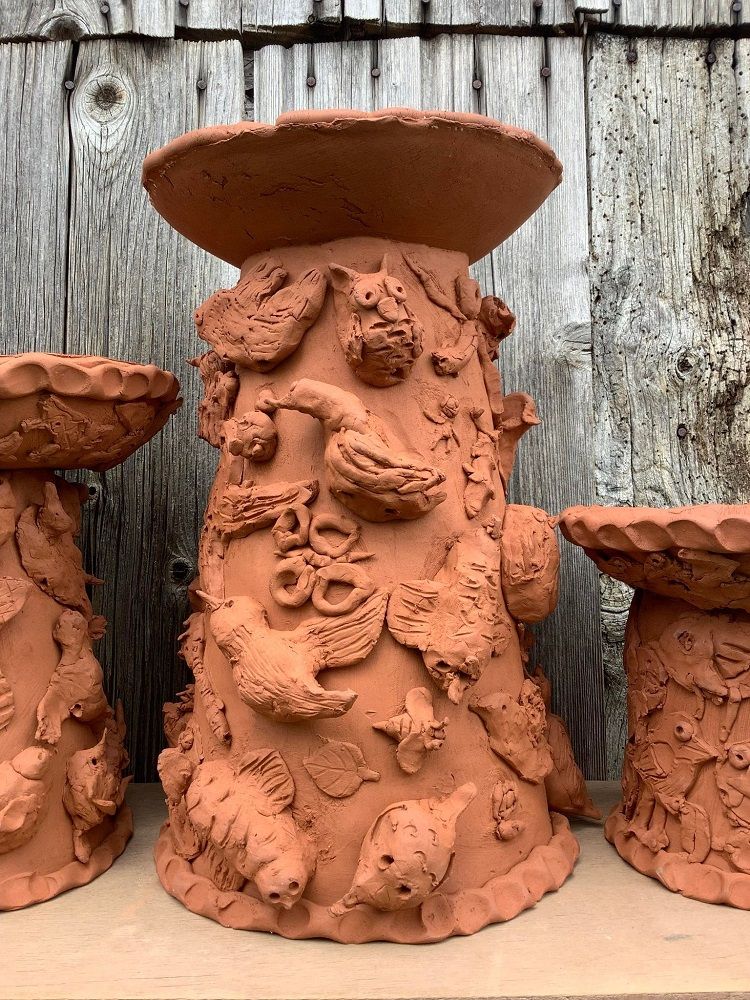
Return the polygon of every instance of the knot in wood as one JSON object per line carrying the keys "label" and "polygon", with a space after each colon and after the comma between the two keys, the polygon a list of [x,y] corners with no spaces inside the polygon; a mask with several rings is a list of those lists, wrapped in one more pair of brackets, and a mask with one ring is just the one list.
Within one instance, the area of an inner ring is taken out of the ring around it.
{"label": "knot in wood", "polygon": [[87,83],[84,92],[85,105],[87,113],[96,121],[102,124],[111,122],[118,117],[127,101],[127,93],[120,80],[112,76],[99,75]]}

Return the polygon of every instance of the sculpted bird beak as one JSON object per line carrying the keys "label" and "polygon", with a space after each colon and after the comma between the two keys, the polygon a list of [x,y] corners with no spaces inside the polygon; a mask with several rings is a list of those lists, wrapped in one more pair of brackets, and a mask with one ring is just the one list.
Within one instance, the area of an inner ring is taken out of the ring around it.
{"label": "sculpted bird beak", "polygon": [[204,603],[208,608],[214,611],[221,607],[223,602],[219,599],[214,597],[206,592],[200,590],[196,590],[195,593]]}
{"label": "sculpted bird beak", "polygon": [[692,739],[690,743],[681,748],[680,756],[684,759],[696,763],[702,763],[719,757],[718,750],[702,738],[695,735]]}

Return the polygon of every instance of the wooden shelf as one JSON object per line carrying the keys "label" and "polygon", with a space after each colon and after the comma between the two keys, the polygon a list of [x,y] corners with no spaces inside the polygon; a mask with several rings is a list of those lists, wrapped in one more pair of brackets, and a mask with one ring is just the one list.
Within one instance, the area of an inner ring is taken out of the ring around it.
{"label": "wooden shelf", "polygon": [[[142,784],[128,791],[137,826],[135,838],[111,870],[90,885],[36,907],[0,915],[0,998],[263,998],[267,1000],[413,1000],[518,997],[619,997],[705,994],[719,998],[750,994],[750,913],[683,899],[629,868],[605,841],[600,825],[574,823],[583,851],[574,874],[561,890],[507,924],[492,926],[473,936],[427,946],[403,946],[380,943],[344,946],[325,941],[290,941],[269,935],[232,931],[188,912],[161,889],[153,869],[152,846],[165,811],[160,787]],[[618,795],[617,783],[591,783],[592,793],[602,808],[609,808]]]}

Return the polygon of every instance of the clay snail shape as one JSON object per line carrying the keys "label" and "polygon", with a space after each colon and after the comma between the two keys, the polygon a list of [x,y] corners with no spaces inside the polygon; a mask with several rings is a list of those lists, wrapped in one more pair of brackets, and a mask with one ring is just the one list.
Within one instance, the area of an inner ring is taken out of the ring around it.
{"label": "clay snail shape", "polygon": [[329,909],[333,916],[340,916],[359,904],[367,904],[381,911],[395,911],[418,906],[439,887],[446,878],[454,852],[457,820],[477,794],[476,785],[466,782],[444,799],[434,798],[397,802],[379,814],[365,836],[351,889]]}

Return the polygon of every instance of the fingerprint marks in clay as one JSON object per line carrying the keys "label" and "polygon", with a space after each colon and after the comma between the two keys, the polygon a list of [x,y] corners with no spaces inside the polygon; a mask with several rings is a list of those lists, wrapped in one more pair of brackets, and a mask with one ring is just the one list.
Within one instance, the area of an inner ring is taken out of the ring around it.
{"label": "fingerprint marks in clay", "polygon": [[346,894],[329,908],[332,915],[339,916],[358,905],[367,904],[380,911],[395,911],[419,906],[437,890],[446,877],[454,854],[457,821],[462,813],[477,795],[477,788],[471,783],[465,783],[447,797],[409,800],[393,804],[379,814],[364,837],[352,885]]}
{"label": "fingerprint marks in clay", "polygon": [[373,723],[373,728],[397,741],[396,758],[400,769],[408,774],[415,774],[420,770],[427,754],[439,750],[445,741],[445,730],[448,725],[448,719],[439,720],[435,718],[432,696],[429,690],[423,687],[416,687],[407,692],[404,701],[404,711],[382,722]]}
{"label": "fingerprint marks in clay", "polygon": [[15,849],[28,842],[37,830],[43,816],[52,779],[51,765],[54,755],[53,749],[38,747],[28,747],[9,760],[0,762],[0,855]]}
{"label": "fingerprint marks in clay", "polygon": [[345,798],[354,794],[364,782],[376,782],[380,780],[380,774],[368,767],[361,749],[354,744],[342,741],[330,740],[303,760],[303,765],[318,788],[332,798]]}
{"label": "fingerprint marks in clay", "polygon": [[307,620],[291,631],[273,630],[262,605],[252,597],[242,596],[219,600],[203,592],[198,592],[209,609],[209,627],[218,647],[232,665],[233,677],[241,699],[260,714],[276,720],[289,721],[340,716],[350,709],[357,696],[353,690],[340,691],[323,689],[316,680],[317,674],[324,669],[354,665],[363,661],[374,647],[382,631],[387,599],[386,591],[377,591],[351,613],[335,617],[317,617]]}
{"label": "fingerprint marks in clay", "polygon": [[297,280],[285,285],[289,274],[278,259],[269,257],[252,266],[234,288],[219,290],[196,310],[195,320],[199,336],[212,346],[221,359],[258,372],[268,372],[294,352],[322,309],[327,289],[327,279],[320,270],[313,268],[306,272]]}
{"label": "fingerprint marks in clay", "polygon": [[498,691],[478,697],[474,696],[469,703],[469,709],[479,716],[488,732],[490,748],[522,778],[532,784],[540,784],[553,769],[553,761],[551,751],[545,735],[546,728],[545,705],[538,687],[533,680],[526,678],[523,682],[517,699],[507,692]]}
{"label": "fingerprint marks in clay", "polygon": [[315,869],[316,851],[310,836],[295,822],[291,808],[295,792],[294,781],[282,757],[276,750],[260,749],[252,751],[237,759],[221,758],[195,764],[177,749],[166,749],[159,757],[159,770],[167,795],[171,825],[176,819],[180,835],[174,846],[182,856],[192,861],[202,855],[209,875],[219,888],[238,890],[248,881],[253,883],[263,902],[275,908],[290,909],[301,897]]}
{"label": "fingerprint marks in clay", "polygon": [[347,363],[363,382],[384,388],[402,382],[409,376],[413,364],[422,352],[423,328],[408,305],[405,285],[391,273],[387,255],[383,259],[379,270],[373,273],[361,273],[351,268],[335,264],[329,265],[337,312],[337,330]]}
{"label": "fingerprint marks in clay", "polygon": [[[272,529],[276,555],[280,557],[269,582],[270,593],[278,604],[287,608],[301,607],[309,600],[322,615],[336,616],[352,612],[375,592],[375,584],[367,571],[356,563],[372,558],[373,553],[355,549],[361,530],[359,524],[351,518],[330,513],[312,514],[304,504],[288,506],[279,516]],[[331,586],[344,587],[346,596],[334,601],[328,593]]]}
{"label": "fingerprint marks in clay", "polygon": [[342,504],[366,520],[377,522],[421,517],[446,499],[446,494],[435,490],[446,480],[443,472],[427,463],[421,455],[406,448],[380,418],[366,408],[356,395],[336,386],[309,379],[300,379],[292,384],[284,396],[277,398],[267,395],[259,406],[268,413],[281,409],[290,409],[313,416],[320,421],[327,439],[324,459],[329,489]]}
{"label": "fingerprint marks in clay", "polygon": [[198,357],[191,359],[189,363],[199,371],[204,387],[204,394],[198,408],[198,436],[218,449],[222,443],[222,428],[225,421],[231,417],[239,388],[239,380],[234,364],[221,358],[215,351],[211,350]]}
{"label": "fingerprint marks in clay", "polygon": [[512,633],[511,621],[499,610],[499,591],[500,561],[498,547],[482,526],[465,531],[450,547],[440,569],[433,579],[407,581],[396,586],[389,601],[387,621],[391,634],[403,645],[420,650],[428,673],[454,704],[460,703],[467,688],[478,680],[491,658],[506,648]]}
{"label": "fingerprint marks in clay", "polygon": [[[32,582],[11,577],[0,577],[0,632],[21,611],[32,588]],[[0,661],[0,733],[7,727],[13,718],[15,710],[15,703],[10,683],[2,668],[2,661]]]}
{"label": "fingerprint marks in clay", "polygon": [[495,823],[495,834],[498,839],[504,842],[510,841],[522,833],[525,829],[525,823],[514,815],[518,812],[518,785],[512,778],[499,778],[493,789],[491,799],[492,816]]}

